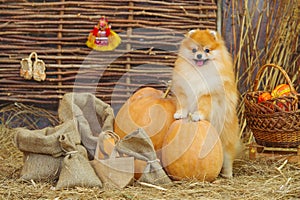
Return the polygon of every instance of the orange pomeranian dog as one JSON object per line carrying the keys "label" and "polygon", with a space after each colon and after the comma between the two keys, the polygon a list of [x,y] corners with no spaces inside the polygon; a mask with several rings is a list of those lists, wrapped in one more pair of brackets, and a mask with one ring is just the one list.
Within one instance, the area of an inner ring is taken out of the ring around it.
{"label": "orange pomeranian dog", "polygon": [[222,175],[228,178],[232,177],[232,164],[240,149],[239,127],[236,109],[238,98],[237,86],[235,81],[233,68],[232,59],[227,50],[221,37],[217,32],[209,30],[191,30],[183,40],[179,49],[179,54],[174,66],[172,81],[172,90],[177,99],[177,110],[173,118],[180,119],[191,117],[192,121],[208,120],[216,129],[220,134],[220,138],[222,142],[224,155],[222,171]]}

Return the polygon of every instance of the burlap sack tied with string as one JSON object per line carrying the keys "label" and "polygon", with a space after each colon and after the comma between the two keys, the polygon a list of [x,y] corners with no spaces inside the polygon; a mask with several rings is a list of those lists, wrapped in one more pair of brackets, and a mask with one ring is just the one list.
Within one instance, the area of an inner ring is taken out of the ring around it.
{"label": "burlap sack tied with string", "polygon": [[113,110],[110,106],[96,97],[90,93],[66,93],[60,103],[58,111],[58,115],[60,120],[64,122],[71,119],[75,119],[77,121],[78,129],[81,135],[82,145],[88,150],[89,158],[92,159],[94,158],[95,151],[97,144],[98,136],[102,131],[113,130],[114,115]]}
{"label": "burlap sack tied with string", "polygon": [[59,179],[55,188],[57,190],[65,188],[69,188],[77,186],[88,187],[102,187],[102,184],[89,162],[86,149],[81,145],[76,145],[75,143],[69,135],[61,135],[59,139],[60,145],[63,150],[64,150],[65,154],[65,158],[63,159],[62,166],[60,174]]}
{"label": "burlap sack tied with string", "polygon": [[138,181],[145,182],[155,184],[166,184],[172,182],[163,169],[158,158],[157,157],[151,140],[145,131],[141,127],[132,133],[126,136],[117,143],[116,146],[117,151],[140,160],[146,161],[147,164],[142,175]]}
{"label": "burlap sack tied with string", "polygon": [[30,180],[39,181],[55,182],[58,178],[60,173],[61,167],[61,163],[63,159],[63,157],[62,156],[58,157],[54,157],[50,155],[33,153],[26,152],[22,152],[24,153],[24,163],[22,169],[20,173],[20,179],[30,181]]}
{"label": "burlap sack tied with string", "polygon": [[45,181],[56,181],[59,176],[64,152],[61,148],[59,141],[59,137],[64,134],[71,138],[76,144],[80,144],[80,135],[77,130],[77,126],[74,120],[70,120],[58,126],[54,127],[48,127],[43,129],[37,130],[30,130],[23,128],[15,128],[14,142],[17,148],[24,153],[24,164],[20,174],[20,178],[24,180]]}
{"label": "burlap sack tied with string", "polygon": [[81,140],[80,135],[77,129],[76,121],[72,120],[68,120],[62,124],[55,127],[47,127],[43,129],[37,130],[30,130],[23,128],[15,128],[14,142],[16,146],[20,151],[27,152],[50,155],[54,157],[58,157],[64,154],[64,153],[60,146],[58,139],[60,135],[68,133],[73,139],[76,144],[80,144]]}
{"label": "burlap sack tied with string", "polygon": [[114,132],[110,131],[106,131],[99,134],[95,156],[94,160],[90,161],[90,162],[99,178],[101,179],[105,188],[123,188],[132,183],[134,179],[134,157],[121,156],[114,147],[110,155],[106,152],[105,147],[105,141],[109,140],[110,138],[114,139],[114,143],[118,143],[120,139]]}

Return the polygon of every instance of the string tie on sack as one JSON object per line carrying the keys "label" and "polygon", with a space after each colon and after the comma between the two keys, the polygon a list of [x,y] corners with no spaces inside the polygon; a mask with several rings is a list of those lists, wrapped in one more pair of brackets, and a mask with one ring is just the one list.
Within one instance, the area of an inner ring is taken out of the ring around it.
{"label": "string tie on sack", "polygon": [[150,160],[146,162],[149,163],[149,164],[157,162],[160,163],[160,160],[158,159],[154,159],[156,160]]}
{"label": "string tie on sack", "polygon": [[72,155],[78,153],[78,151],[68,151],[70,152],[66,152],[65,155]]}

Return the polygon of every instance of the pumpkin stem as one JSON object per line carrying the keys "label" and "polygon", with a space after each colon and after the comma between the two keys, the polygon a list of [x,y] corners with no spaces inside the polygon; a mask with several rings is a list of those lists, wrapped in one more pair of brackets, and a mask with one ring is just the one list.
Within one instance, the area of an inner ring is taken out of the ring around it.
{"label": "pumpkin stem", "polygon": [[169,93],[171,89],[171,81],[168,81],[167,84],[167,88],[162,97],[162,98],[166,98]]}

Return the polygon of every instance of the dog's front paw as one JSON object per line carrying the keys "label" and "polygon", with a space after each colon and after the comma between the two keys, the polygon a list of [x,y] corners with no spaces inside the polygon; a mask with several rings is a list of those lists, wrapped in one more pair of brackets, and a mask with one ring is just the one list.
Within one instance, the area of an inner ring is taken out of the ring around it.
{"label": "dog's front paw", "polygon": [[232,174],[225,174],[222,173],[220,174],[221,176],[222,177],[226,179],[230,179],[234,177],[233,176]]}
{"label": "dog's front paw", "polygon": [[232,169],[227,170],[223,168],[220,174],[223,178],[229,179],[233,178]]}
{"label": "dog's front paw", "polygon": [[191,117],[192,121],[196,122],[202,120],[204,120],[204,115],[203,115],[199,112],[195,112],[191,114]]}
{"label": "dog's front paw", "polygon": [[174,119],[178,120],[176,119],[182,119],[187,117],[187,112],[181,111],[177,111],[174,115]]}

